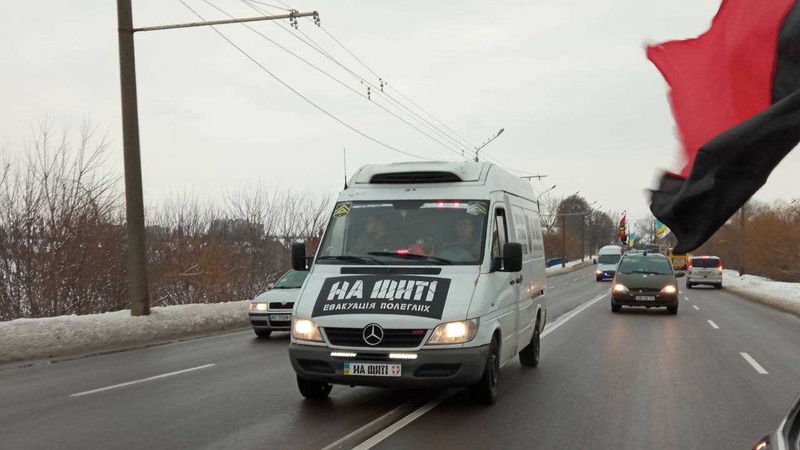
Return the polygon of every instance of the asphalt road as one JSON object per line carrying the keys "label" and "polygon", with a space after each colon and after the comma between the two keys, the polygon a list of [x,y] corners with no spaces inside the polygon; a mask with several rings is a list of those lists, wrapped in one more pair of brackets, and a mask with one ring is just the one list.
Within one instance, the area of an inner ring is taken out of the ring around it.
{"label": "asphalt road", "polygon": [[492,408],[474,405],[464,391],[424,392],[336,386],[328,402],[304,401],[297,391],[286,351],[289,336],[282,334],[260,341],[247,331],[78,360],[0,371],[0,447],[5,449],[168,448],[231,448],[320,449],[350,435],[341,448],[347,448],[386,428],[362,444],[362,448],[390,449],[425,448],[435,449],[466,448],[674,449],[679,448],[746,449],[776,426],[800,388],[800,320],[719,290],[682,288],[679,315],[670,317],[664,310],[631,309],[612,315],[606,294],[611,284],[595,282],[592,267],[549,279],[549,330],[543,338],[541,367],[529,370],[512,361],[502,371],[500,400]]}

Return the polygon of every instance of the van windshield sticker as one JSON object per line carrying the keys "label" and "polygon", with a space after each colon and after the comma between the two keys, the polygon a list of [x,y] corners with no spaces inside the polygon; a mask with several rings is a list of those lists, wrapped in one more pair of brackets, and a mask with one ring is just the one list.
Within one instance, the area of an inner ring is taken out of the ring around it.
{"label": "van windshield sticker", "polygon": [[350,203],[346,203],[342,204],[334,211],[333,216],[336,217],[341,217],[346,215],[349,213],[351,205]]}
{"label": "van windshield sticker", "polygon": [[487,210],[485,202],[470,202],[466,209],[467,214],[478,216],[479,215],[487,215]]}
{"label": "van windshield sticker", "polygon": [[312,313],[312,317],[345,314],[386,314],[409,315],[437,319],[441,319],[450,284],[450,279],[429,277],[395,276],[361,276],[330,277],[326,279],[320,291]]}

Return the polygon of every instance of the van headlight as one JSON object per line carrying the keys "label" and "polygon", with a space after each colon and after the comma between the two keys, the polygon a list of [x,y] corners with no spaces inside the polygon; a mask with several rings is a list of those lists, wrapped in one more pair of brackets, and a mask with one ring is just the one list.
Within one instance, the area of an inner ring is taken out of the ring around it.
{"label": "van headlight", "polygon": [[468,320],[444,323],[437,326],[434,330],[427,344],[457,344],[471,341],[477,334],[479,324],[478,319],[472,319]]}
{"label": "van headlight", "polygon": [[617,293],[626,293],[630,290],[627,287],[622,284],[618,283],[617,283],[613,286],[612,290]]}
{"label": "van headlight", "polygon": [[268,310],[268,304],[266,303],[250,303],[249,308],[250,311],[261,311],[263,312]]}
{"label": "van headlight", "polygon": [[673,294],[677,292],[677,288],[675,286],[671,285],[666,285],[661,291],[662,293],[669,294]]}
{"label": "van headlight", "polygon": [[292,327],[292,335],[295,339],[318,342],[324,342],[319,331],[318,327],[315,322],[309,319],[303,319],[293,318]]}

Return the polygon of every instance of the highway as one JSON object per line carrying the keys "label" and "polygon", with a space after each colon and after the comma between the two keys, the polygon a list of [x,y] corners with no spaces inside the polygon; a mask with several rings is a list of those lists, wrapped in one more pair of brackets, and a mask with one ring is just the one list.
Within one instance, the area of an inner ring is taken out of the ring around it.
{"label": "highway", "polygon": [[327,448],[426,449],[472,448],[671,449],[682,448],[749,449],[758,438],[774,429],[800,389],[800,319],[714,289],[686,289],[681,279],[681,305],[677,316],[668,315],[664,309],[625,309],[621,315],[610,312],[609,282],[597,283],[591,267],[548,279],[548,327],[543,335],[540,367],[524,368],[515,360],[502,369],[500,399],[492,408],[475,405],[464,390],[412,391],[336,386],[327,401],[306,401],[298,394],[287,354],[288,336],[281,332],[266,340],[257,340],[250,330],[53,364],[0,370],[0,447],[11,449],[78,449],[93,448],[116,449],[230,448],[319,449]]}

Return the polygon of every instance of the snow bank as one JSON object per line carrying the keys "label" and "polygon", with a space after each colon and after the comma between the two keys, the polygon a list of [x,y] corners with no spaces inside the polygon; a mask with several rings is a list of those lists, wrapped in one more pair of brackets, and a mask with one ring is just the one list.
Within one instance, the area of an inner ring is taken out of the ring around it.
{"label": "snow bank", "polygon": [[592,257],[588,257],[584,263],[579,260],[567,262],[566,267],[562,267],[559,263],[558,265],[546,268],[546,276],[551,277],[575,271],[593,264]]}
{"label": "snow bank", "polygon": [[739,272],[725,269],[723,275],[723,282],[724,288],[746,297],[788,312],[800,315],[800,283],[779,282],[767,278],[750,275],[739,276]]}
{"label": "snow bank", "polygon": [[239,301],[226,303],[181,305],[152,308],[150,316],[132,317],[129,310],[81,316],[74,315],[35,319],[19,319],[8,322],[0,322],[0,363],[75,355],[122,348],[241,328],[249,325],[247,310],[249,301]]}

